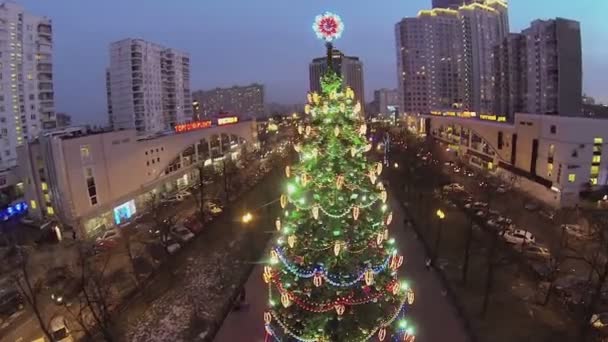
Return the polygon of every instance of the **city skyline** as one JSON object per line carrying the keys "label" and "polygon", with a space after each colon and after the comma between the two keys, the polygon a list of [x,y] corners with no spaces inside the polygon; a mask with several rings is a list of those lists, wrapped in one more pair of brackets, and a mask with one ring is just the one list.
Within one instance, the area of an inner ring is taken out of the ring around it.
{"label": "city skyline", "polygon": [[[322,45],[310,36],[310,22],[316,13],[328,7],[320,1],[294,5],[271,1],[255,8],[228,12],[229,7],[243,4],[232,1],[205,5],[187,1],[177,4],[147,2],[144,8],[140,3],[86,4],[64,1],[45,3],[28,0],[18,2],[30,12],[50,17],[53,21],[55,47],[54,70],[55,74],[56,110],[72,113],[75,123],[105,124],[107,120],[105,90],[105,67],[109,61],[108,48],[110,42],[129,37],[146,39],[191,53],[191,89],[202,89],[257,82],[266,85],[268,102],[293,103],[302,102],[305,96],[309,61],[323,51]],[[347,24],[345,34],[336,46],[346,54],[359,56],[365,65],[366,97],[370,99],[374,89],[396,87],[395,70],[396,70],[394,24],[404,17],[415,16],[419,10],[431,8],[431,1],[396,1],[386,1],[381,7],[364,8],[340,0],[331,5],[331,9],[341,15]],[[608,93],[602,91],[602,76],[608,72],[608,66],[601,63],[608,55],[608,48],[597,43],[604,33],[599,7],[608,5],[596,2],[570,8],[567,1],[538,0],[531,4],[513,0],[509,4],[510,31],[515,33],[526,27],[535,19],[562,17],[580,21],[583,44],[583,91],[601,102],[608,102]],[[164,16],[162,27],[157,25],[160,14]],[[268,58],[268,53],[276,53],[281,58]],[[137,21],[133,21],[133,13],[137,13]],[[246,51],[247,58],[243,59],[242,51]]]}

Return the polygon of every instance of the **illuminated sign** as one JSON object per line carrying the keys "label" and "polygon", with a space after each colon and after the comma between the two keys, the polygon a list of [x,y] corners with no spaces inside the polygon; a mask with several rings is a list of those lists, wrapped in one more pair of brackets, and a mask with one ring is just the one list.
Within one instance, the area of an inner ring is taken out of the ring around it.
{"label": "illuminated sign", "polygon": [[218,126],[219,126],[236,123],[238,122],[238,117],[234,116],[232,117],[226,117],[218,118],[217,121]]}
{"label": "illuminated sign", "polygon": [[114,219],[116,224],[120,224],[125,222],[126,221],[136,213],[136,208],[133,200],[131,200],[118,206],[113,209],[114,215]]}
{"label": "illuminated sign", "polygon": [[434,111],[429,112],[431,115],[442,116],[456,117],[463,118],[473,118],[478,117],[479,119],[489,121],[506,122],[507,118],[504,116],[499,116],[492,114],[479,114],[478,116],[476,112],[467,112],[469,111],[462,112],[446,111],[448,112]]}
{"label": "illuminated sign", "polygon": [[6,207],[5,209],[1,210],[0,211],[0,218],[4,221],[6,221],[13,216],[22,214],[26,212],[28,208],[28,205],[23,201],[21,202],[15,203]]}
{"label": "illuminated sign", "polygon": [[211,127],[212,123],[209,119],[204,121],[198,121],[194,122],[175,125],[174,130],[178,133],[186,132],[201,129],[207,128]]}

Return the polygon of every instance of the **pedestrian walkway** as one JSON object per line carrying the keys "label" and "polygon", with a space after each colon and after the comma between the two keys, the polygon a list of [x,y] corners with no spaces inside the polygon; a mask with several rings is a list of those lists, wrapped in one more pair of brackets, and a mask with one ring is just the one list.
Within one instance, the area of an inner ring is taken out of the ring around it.
{"label": "pedestrian walkway", "polygon": [[[426,255],[422,244],[411,229],[403,227],[404,214],[397,200],[391,199],[394,223],[391,228],[391,234],[397,241],[400,253],[404,255],[405,262],[401,269],[402,277],[408,280],[416,292],[416,300],[410,312],[410,321],[416,327],[417,341],[430,342],[442,341],[465,342],[469,339],[457,313],[446,296],[440,280],[434,270],[428,270],[425,266]],[[244,310],[231,312],[224,322],[214,341],[219,342],[253,342],[264,341],[263,313],[267,307],[267,292],[261,276],[263,265],[256,267],[246,283],[248,308]]]}

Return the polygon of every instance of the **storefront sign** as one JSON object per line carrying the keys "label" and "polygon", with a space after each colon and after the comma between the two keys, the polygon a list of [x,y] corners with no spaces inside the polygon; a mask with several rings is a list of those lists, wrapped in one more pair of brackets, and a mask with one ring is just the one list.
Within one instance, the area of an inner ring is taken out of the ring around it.
{"label": "storefront sign", "polygon": [[217,121],[218,126],[226,125],[229,124],[233,124],[238,122],[238,117],[234,116],[232,117],[226,117],[218,118]]}
{"label": "storefront sign", "polygon": [[136,212],[136,208],[134,202],[134,200],[131,200],[118,206],[113,209],[114,215],[114,219],[116,224],[120,224],[123,223],[133,216]]}
{"label": "storefront sign", "polygon": [[207,128],[211,127],[212,123],[213,122],[209,120],[205,120],[203,121],[199,121],[188,123],[175,125],[174,130],[178,133],[186,132],[201,129]]}

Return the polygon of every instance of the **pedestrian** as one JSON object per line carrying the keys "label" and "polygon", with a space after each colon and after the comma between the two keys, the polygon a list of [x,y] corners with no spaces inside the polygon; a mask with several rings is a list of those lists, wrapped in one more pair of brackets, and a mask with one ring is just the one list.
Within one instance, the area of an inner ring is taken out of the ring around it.
{"label": "pedestrian", "polygon": [[73,230],[72,233],[73,240],[76,240],[77,238],[76,232],[77,231]]}
{"label": "pedestrian", "polygon": [[425,266],[427,270],[431,270],[430,269],[432,263],[432,260],[429,258],[427,258],[425,262]]}

